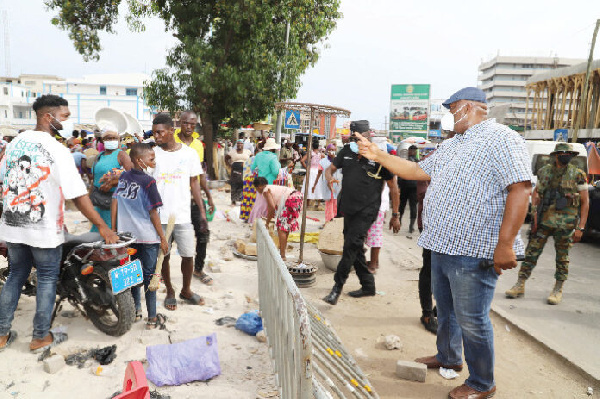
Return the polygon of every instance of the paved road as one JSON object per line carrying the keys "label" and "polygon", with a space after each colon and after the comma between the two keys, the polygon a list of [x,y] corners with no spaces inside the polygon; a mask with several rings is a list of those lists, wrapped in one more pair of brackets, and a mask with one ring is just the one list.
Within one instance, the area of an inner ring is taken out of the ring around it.
{"label": "paved road", "polygon": [[[556,306],[548,305],[546,301],[554,285],[555,258],[554,241],[550,238],[531,277],[526,284],[526,295],[518,299],[507,299],[504,294],[517,280],[518,268],[504,272],[498,281],[494,300],[491,309],[578,367],[593,378],[600,382],[600,243],[578,243],[570,250],[570,263],[569,278],[563,288],[563,302]],[[416,247],[417,233],[413,236],[414,246],[408,250],[414,258],[414,263],[420,263],[420,248]],[[400,236],[405,237],[409,219],[405,216],[402,221],[402,231]],[[528,224],[520,232],[526,243]]]}
{"label": "paved road", "polygon": [[503,293],[516,282],[518,269],[507,271],[498,280],[495,298],[492,305],[492,310],[504,317],[553,350],[579,367],[594,378],[600,381],[600,244],[586,243],[575,244],[570,253],[569,279],[564,286],[562,303],[556,306],[548,305],[546,299],[554,286],[555,256],[554,243],[550,238],[531,277],[526,284],[526,292],[524,298],[514,299],[507,299]]}

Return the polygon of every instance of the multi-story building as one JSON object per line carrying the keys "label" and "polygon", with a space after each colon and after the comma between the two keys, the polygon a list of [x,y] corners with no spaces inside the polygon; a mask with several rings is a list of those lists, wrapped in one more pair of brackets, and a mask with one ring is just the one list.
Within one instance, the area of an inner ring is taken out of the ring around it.
{"label": "multi-story building", "polygon": [[139,121],[145,129],[150,128],[154,112],[143,100],[144,83],[151,78],[144,74],[110,74],[86,75],[78,79],[66,79],[51,75],[43,75],[23,74],[17,78],[5,77],[0,79],[0,124],[12,125],[16,127],[29,128],[35,126],[35,117],[31,107],[36,98],[44,94],[54,94],[59,95],[68,100],[72,117],[75,124],[89,127],[95,124],[94,115],[97,110],[104,107],[111,107],[123,112],[127,112]]}
{"label": "multi-story building", "polygon": [[549,70],[574,65],[582,62],[585,60],[553,57],[497,56],[479,65],[479,86],[486,94],[490,110],[490,116],[497,118],[499,122],[510,126],[518,130],[523,130],[525,126],[526,100],[527,96],[525,86],[527,80],[534,74]]}

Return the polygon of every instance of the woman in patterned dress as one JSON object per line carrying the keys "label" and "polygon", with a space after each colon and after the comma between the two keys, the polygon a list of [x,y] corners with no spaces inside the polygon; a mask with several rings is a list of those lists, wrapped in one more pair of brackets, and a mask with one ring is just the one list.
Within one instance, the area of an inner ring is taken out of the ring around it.
{"label": "woman in patterned dress", "polygon": [[[244,162],[243,173],[243,195],[240,210],[240,218],[248,223],[248,220],[256,199],[256,192],[255,188],[253,184],[255,178],[257,174],[251,170],[251,166],[255,156],[251,156],[248,160]],[[257,153],[260,151],[257,147]]]}

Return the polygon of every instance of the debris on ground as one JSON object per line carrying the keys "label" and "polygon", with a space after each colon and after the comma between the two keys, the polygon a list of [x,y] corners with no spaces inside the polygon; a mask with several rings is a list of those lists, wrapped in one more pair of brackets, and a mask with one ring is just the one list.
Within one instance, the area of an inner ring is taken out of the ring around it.
{"label": "debris on ground", "polygon": [[223,326],[223,325],[228,327],[233,326],[235,326],[237,319],[233,317],[227,316],[215,320],[215,324],[220,325],[218,326]]}
{"label": "debris on ground", "polygon": [[254,336],[263,329],[262,320],[260,316],[256,310],[242,314],[237,320],[235,327],[240,330],[250,335]]}
{"label": "debris on ground", "polygon": [[267,338],[264,329],[256,333],[256,338],[259,342],[263,343],[267,342]]}
{"label": "debris on ground", "polygon": [[67,356],[65,357],[66,364],[71,366],[75,365],[79,368],[83,368],[88,360],[93,359],[97,361],[102,365],[106,365],[111,363],[116,357],[116,352],[117,346],[113,345],[98,349],[84,350]]}
{"label": "debris on ground", "polygon": [[46,348],[38,357],[38,361],[40,362],[43,361],[49,357],[50,357],[51,353],[50,348]]}
{"label": "debris on ground", "polygon": [[171,396],[169,395],[163,395],[158,392],[158,391],[155,390],[150,392],[150,398],[153,399],[171,399]]}
{"label": "debris on ground", "polygon": [[447,369],[443,367],[440,367],[439,370],[440,375],[445,379],[454,379],[458,377],[460,375],[453,369]]}
{"label": "debris on ground", "polygon": [[69,310],[61,312],[61,317],[70,318],[74,318],[78,316],[77,311],[73,310]]}
{"label": "debris on ground", "polygon": [[389,335],[387,336],[380,336],[378,340],[378,342],[382,342],[388,350],[401,349],[402,347],[402,343],[399,337],[395,335]]}

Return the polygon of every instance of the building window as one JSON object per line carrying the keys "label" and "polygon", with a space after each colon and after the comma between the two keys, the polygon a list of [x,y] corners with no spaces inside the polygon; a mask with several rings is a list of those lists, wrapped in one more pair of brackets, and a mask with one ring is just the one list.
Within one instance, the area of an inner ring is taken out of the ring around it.
{"label": "building window", "polygon": [[7,110],[4,111],[5,115],[5,118],[8,118],[8,114]]}
{"label": "building window", "polygon": [[331,117],[330,115],[326,115],[325,118],[325,132],[320,133],[326,135],[326,137],[329,137],[331,128]]}
{"label": "building window", "polygon": [[126,95],[129,96],[137,96],[137,88],[126,88]]}
{"label": "building window", "polygon": [[8,95],[8,88],[6,87],[3,88],[4,95]]}
{"label": "building window", "polygon": [[19,111],[19,118],[22,119],[23,119],[23,115],[22,111]]}
{"label": "building window", "polygon": [[107,91],[106,86],[100,86],[100,95],[106,95]]}

